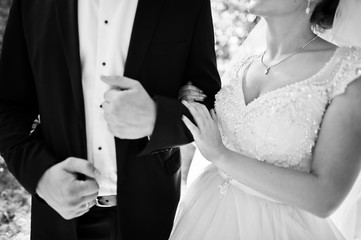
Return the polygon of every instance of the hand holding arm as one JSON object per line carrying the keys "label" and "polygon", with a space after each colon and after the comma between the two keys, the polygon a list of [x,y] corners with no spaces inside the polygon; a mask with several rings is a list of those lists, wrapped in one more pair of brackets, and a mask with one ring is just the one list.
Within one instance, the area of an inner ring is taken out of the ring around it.
{"label": "hand holding arm", "polygon": [[294,169],[279,167],[248,157],[225,148],[221,143],[218,131],[215,127],[215,115],[210,115],[203,107],[196,103],[190,103],[186,104],[195,119],[197,126],[185,119],[185,123],[193,135],[198,147],[204,156],[225,172],[244,184],[274,199],[300,208],[321,217],[327,217],[339,206],[352,187],[361,169],[361,150],[359,146],[361,139],[361,112],[359,108],[361,101],[359,93],[361,88],[361,81],[354,81],[349,87],[347,92],[333,100],[325,115],[319,137],[315,147],[313,160],[310,172],[304,172]]}
{"label": "hand holding arm", "polygon": [[[214,107],[214,97],[220,88],[220,79],[216,65],[216,58],[214,48],[214,36],[210,2],[209,0],[204,0],[200,9],[196,25],[193,31],[192,39],[189,43],[189,49],[187,53],[186,65],[182,75],[183,81],[176,83],[180,86],[189,81],[195,86],[202,90],[207,95],[203,103],[209,108]],[[164,95],[160,94],[155,94],[155,100],[157,104],[157,115],[156,122],[152,136],[141,154],[147,154],[156,152],[161,149],[172,148],[176,148],[193,141],[191,134],[184,125],[181,119],[182,115],[186,115],[190,117],[189,113],[185,107],[177,100],[177,96]],[[173,75],[169,75],[170,82]]]}
{"label": "hand holding arm", "polygon": [[193,85],[192,82],[189,81],[188,83],[181,88],[178,95],[178,99],[190,102],[196,101],[199,102],[203,102],[207,97],[202,90]]}
{"label": "hand holding arm", "polygon": [[191,132],[198,147],[203,156],[209,161],[214,162],[221,158],[221,157],[227,150],[222,141],[220,132],[218,126],[218,120],[215,111],[212,109],[210,113],[207,108],[203,105],[199,103],[188,103],[185,101],[181,101],[189,110],[194,118],[196,125],[194,124],[184,115],[182,119],[187,127]]}

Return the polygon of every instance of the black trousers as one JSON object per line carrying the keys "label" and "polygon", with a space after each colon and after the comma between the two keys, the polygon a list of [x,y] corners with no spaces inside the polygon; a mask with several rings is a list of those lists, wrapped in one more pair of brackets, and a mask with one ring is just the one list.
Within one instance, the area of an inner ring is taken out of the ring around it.
{"label": "black trousers", "polygon": [[118,240],[120,239],[118,235],[117,214],[116,207],[104,208],[95,206],[90,209],[89,212],[78,218],[77,229],[78,240]]}

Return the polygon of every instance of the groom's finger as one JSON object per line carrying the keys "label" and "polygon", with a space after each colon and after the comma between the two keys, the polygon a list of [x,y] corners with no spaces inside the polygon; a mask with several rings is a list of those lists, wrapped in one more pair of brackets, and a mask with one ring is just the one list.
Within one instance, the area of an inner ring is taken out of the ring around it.
{"label": "groom's finger", "polygon": [[110,112],[111,110],[111,105],[109,101],[104,101],[100,106],[103,110],[105,112]]}
{"label": "groom's finger", "polygon": [[116,97],[118,97],[120,93],[123,93],[120,91],[115,89],[111,89],[107,91],[106,91],[103,96],[105,101],[110,103],[111,102],[116,99],[118,98]]}
{"label": "groom's finger", "polygon": [[101,80],[105,83],[112,87],[114,87],[118,88],[122,90],[126,90],[133,89],[139,85],[139,82],[135,80],[126,77],[120,76],[101,76]]}
{"label": "groom's finger", "polygon": [[96,201],[94,200],[97,198],[98,194],[96,193],[97,194],[93,194],[87,195],[82,197],[78,204],[79,206],[89,203],[89,206],[87,207],[91,208],[94,204],[95,206]]}
{"label": "groom's finger", "polygon": [[89,179],[89,178],[84,181],[80,180],[75,182],[74,185],[75,189],[76,187],[76,192],[82,196],[90,195],[93,194],[97,194],[99,190],[99,185],[95,179]]}
{"label": "groom's finger", "polygon": [[100,174],[99,170],[95,168],[93,164],[92,164],[88,161],[83,159],[77,158],[71,157],[73,158],[69,158],[63,162],[65,170],[71,173],[79,173],[84,175],[90,178],[97,178],[95,177],[100,175]]}

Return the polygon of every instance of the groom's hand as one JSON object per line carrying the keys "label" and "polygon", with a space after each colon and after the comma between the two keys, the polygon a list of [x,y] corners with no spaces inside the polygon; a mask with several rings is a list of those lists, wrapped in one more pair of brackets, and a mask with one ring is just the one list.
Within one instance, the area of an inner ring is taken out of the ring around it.
{"label": "groom's hand", "polygon": [[[99,186],[95,179],[95,178],[99,173],[91,163],[83,159],[75,158],[71,157],[62,162],[55,165],[48,169],[43,175],[39,181],[36,191],[39,196],[65,219],[69,220],[82,215],[89,211],[90,208],[95,205],[95,200],[98,194]],[[86,179],[84,180],[78,180],[79,174],[85,175]]]}
{"label": "groom's hand", "polygon": [[129,78],[117,76],[111,76],[107,77],[103,76],[100,78],[111,87],[104,95],[105,100],[102,105],[104,112],[104,117],[108,125],[109,131],[115,136],[122,139],[137,139],[151,135],[154,128],[156,117],[156,103],[149,95],[141,84],[137,81]]}

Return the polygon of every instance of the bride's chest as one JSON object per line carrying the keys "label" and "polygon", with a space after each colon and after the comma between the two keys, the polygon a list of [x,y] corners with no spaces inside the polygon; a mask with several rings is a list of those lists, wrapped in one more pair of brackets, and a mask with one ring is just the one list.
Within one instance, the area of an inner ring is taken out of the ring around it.
{"label": "bride's chest", "polygon": [[231,149],[261,160],[288,167],[292,166],[307,169],[309,166],[312,150],[315,144],[324,113],[328,103],[328,97],[325,89],[317,86],[310,86],[306,84],[295,84],[278,89],[262,95],[246,105],[241,85],[236,83],[222,88],[216,97],[216,109],[224,142]]}

